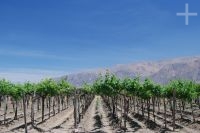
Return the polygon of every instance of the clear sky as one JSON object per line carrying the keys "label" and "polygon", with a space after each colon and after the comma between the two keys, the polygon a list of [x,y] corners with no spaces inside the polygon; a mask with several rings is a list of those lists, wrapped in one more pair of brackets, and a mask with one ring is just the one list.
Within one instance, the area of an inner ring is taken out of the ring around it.
{"label": "clear sky", "polygon": [[[108,67],[118,64],[124,64],[147,60],[156,60],[187,56],[199,56],[200,48],[200,0],[109,0],[0,0],[0,77],[4,77],[13,81],[22,81],[29,80],[34,81],[47,76],[58,76],[66,74],[95,68]],[[185,17],[180,16],[176,16],[176,12],[185,12],[185,3],[189,3],[189,12],[198,12],[198,17],[189,17],[189,25],[185,26]]]}

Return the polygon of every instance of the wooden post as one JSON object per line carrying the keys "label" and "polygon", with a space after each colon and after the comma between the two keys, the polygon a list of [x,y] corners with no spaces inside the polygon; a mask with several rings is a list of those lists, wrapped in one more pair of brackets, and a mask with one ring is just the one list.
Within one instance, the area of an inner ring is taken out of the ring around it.
{"label": "wooden post", "polygon": [[74,110],[74,127],[77,128],[77,122],[76,115],[77,115],[76,112],[77,114],[76,109],[77,111],[76,106],[77,108],[76,104],[76,100],[75,96],[73,100]]}
{"label": "wooden post", "polygon": [[34,106],[36,98],[36,96],[35,91],[32,97],[31,110],[31,122],[33,126],[34,124],[34,114],[35,116],[34,111],[35,111]]}
{"label": "wooden post", "polygon": [[167,127],[166,114],[166,103],[165,98],[163,98],[164,104],[164,113],[165,125],[165,129]]}
{"label": "wooden post", "polygon": [[78,106],[79,102],[78,104],[79,100],[78,101],[79,97],[79,93],[78,90],[76,90],[74,96],[73,102],[74,106],[74,126],[76,130],[78,128],[79,118],[79,106],[78,108],[79,104]]}
{"label": "wooden post", "polygon": [[126,125],[127,113],[126,115],[127,111],[127,100],[125,95],[123,96],[124,98],[124,129],[126,129]]}
{"label": "wooden post", "polygon": [[177,90],[173,89],[173,131],[175,131],[175,115],[176,109],[175,111],[176,107],[176,91]]}
{"label": "wooden post", "polygon": [[25,94],[23,97],[23,103],[24,117],[25,129],[25,133],[28,133],[27,128],[26,114],[26,103]]}
{"label": "wooden post", "polygon": [[8,101],[6,94],[4,97],[4,124],[6,124],[6,120],[7,110],[7,99]]}

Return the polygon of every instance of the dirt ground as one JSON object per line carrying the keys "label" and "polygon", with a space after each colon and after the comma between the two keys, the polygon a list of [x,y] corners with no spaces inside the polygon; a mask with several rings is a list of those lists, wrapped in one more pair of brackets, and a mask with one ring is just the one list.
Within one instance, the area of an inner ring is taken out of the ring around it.
{"label": "dirt ground", "polygon": [[102,99],[98,96],[96,97],[95,97],[84,117],[81,123],[80,122],[80,127],[82,131],[83,132],[96,133],[94,132],[105,133],[110,133],[114,132],[111,126],[110,127],[109,119],[108,119],[106,114],[103,108],[103,106]]}
{"label": "dirt ground", "polygon": [[[109,111],[106,106],[101,97],[100,96],[96,96],[89,107],[80,123],[79,124],[78,129],[74,129],[73,108],[73,106],[71,106],[67,109],[62,111],[54,116],[52,113],[50,119],[48,119],[48,110],[45,111],[45,122],[41,123],[41,115],[40,111],[35,117],[37,122],[35,127],[32,127],[29,123],[28,128],[28,133],[62,133],[71,133],[75,131],[76,131],[80,133],[122,133],[124,132],[120,130],[112,125],[112,120],[109,115]],[[129,133],[135,132],[136,133],[155,133],[162,132],[171,133],[172,131],[167,130],[163,130],[163,120],[158,118],[156,120],[156,124],[151,122],[148,126],[145,118],[141,118],[141,114],[132,114],[131,111],[128,115],[127,124],[127,128],[126,132]],[[13,121],[8,125],[10,126],[5,126],[1,125],[0,128],[0,133],[22,133],[24,132],[24,128],[17,128],[11,131],[11,129],[12,129],[18,126],[23,125],[23,117],[18,120],[14,121]],[[176,131],[176,132],[185,133],[199,133],[200,129],[200,123],[196,122]],[[120,115],[120,111],[118,108],[117,113],[119,117]],[[30,122],[30,119],[28,118],[27,122]]]}

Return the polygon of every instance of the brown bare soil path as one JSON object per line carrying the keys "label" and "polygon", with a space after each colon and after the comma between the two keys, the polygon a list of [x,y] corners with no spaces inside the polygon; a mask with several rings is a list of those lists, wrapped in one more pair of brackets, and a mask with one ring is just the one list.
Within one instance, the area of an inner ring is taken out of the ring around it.
{"label": "brown bare soil path", "polygon": [[52,117],[43,123],[38,125],[37,127],[40,129],[42,129],[42,131],[46,132],[52,130],[52,129],[57,127],[59,126],[66,121],[68,121],[66,120],[70,118],[69,117],[72,113],[73,115],[73,108],[72,108],[65,110],[61,112],[53,117]]}
{"label": "brown bare soil path", "polygon": [[[120,130],[119,128],[120,132],[131,133],[135,132],[136,133],[154,133],[154,131],[150,130],[146,125],[138,120],[132,116],[130,115],[132,114],[128,114],[127,118],[126,127],[126,131]],[[121,110],[117,105],[117,110],[118,116],[122,117],[121,116]],[[123,121],[125,120],[122,118],[123,120],[121,121]],[[122,122],[122,126],[123,126],[123,122]]]}
{"label": "brown bare soil path", "polygon": [[103,101],[101,97],[99,97],[98,95],[97,100],[99,99],[98,110],[101,117],[102,125],[102,131],[108,133],[113,133],[114,132],[111,126],[110,127],[110,122],[106,113],[106,111],[103,105]]}
{"label": "brown bare soil path", "polygon": [[82,129],[82,132],[93,133],[98,133],[96,132],[103,133],[114,133],[111,126],[110,127],[109,121],[104,110],[103,109],[103,105],[101,97],[97,96],[96,96],[92,102],[80,124],[80,128]]}
{"label": "brown bare soil path", "polygon": [[56,127],[55,127],[49,132],[52,133],[72,133],[74,130],[74,121],[73,114],[74,113],[70,114],[70,116],[61,124]]}
{"label": "brown bare soil path", "polygon": [[[29,133],[45,132],[49,131],[57,126],[61,124],[66,120],[70,113],[72,114],[73,113],[72,108],[71,106],[71,108],[64,110],[54,116],[51,116],[49,120],[48,115],[48,111],[45,112],[45,120],[47,120],[42,123],[38,123],[34,128],[31,126],[31,121],[30,117],[27,118],[28,130]],[[24,131],[24,121],[22,120],[20,120],[13,125],[9,127],[5,130],[1,130],[1,132],[5,132],[9,133],[14,132],[18,133],[22,132],[23,133]],[[41,114],[38,114],[34,117],[36,117],[36,121],[41,121]],[[53,112],[52,110],[51,115]]]}

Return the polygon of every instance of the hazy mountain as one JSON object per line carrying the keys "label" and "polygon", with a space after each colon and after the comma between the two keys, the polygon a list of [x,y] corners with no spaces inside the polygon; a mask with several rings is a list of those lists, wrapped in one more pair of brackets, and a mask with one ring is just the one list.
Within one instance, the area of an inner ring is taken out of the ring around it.
{"label": "hazy mountain", "polygon": [[106,70],[108,70],[113,73],[122,78],[125,77],[134,77],[138,75],[139,75],[143,78],[147,77],[151,77],[155,82],[162,83],[167,83],[169,80],[181,78],[182,79],[189,79],[194,80],[198,82],[200,82],[200,57],[187,57],[183,58],[177,58],[168,60],[154,61],[141,62],[137,63],[129,64],[117,65],[113,67],[109,68],[93,70],[85,72],[79,72],[81,73],[67,75],[62,77],[63,78],[67,80],[73,84],[77,86],[81,86],[84,82],[91,83],[97,78],[100,73],[105,74]]}

